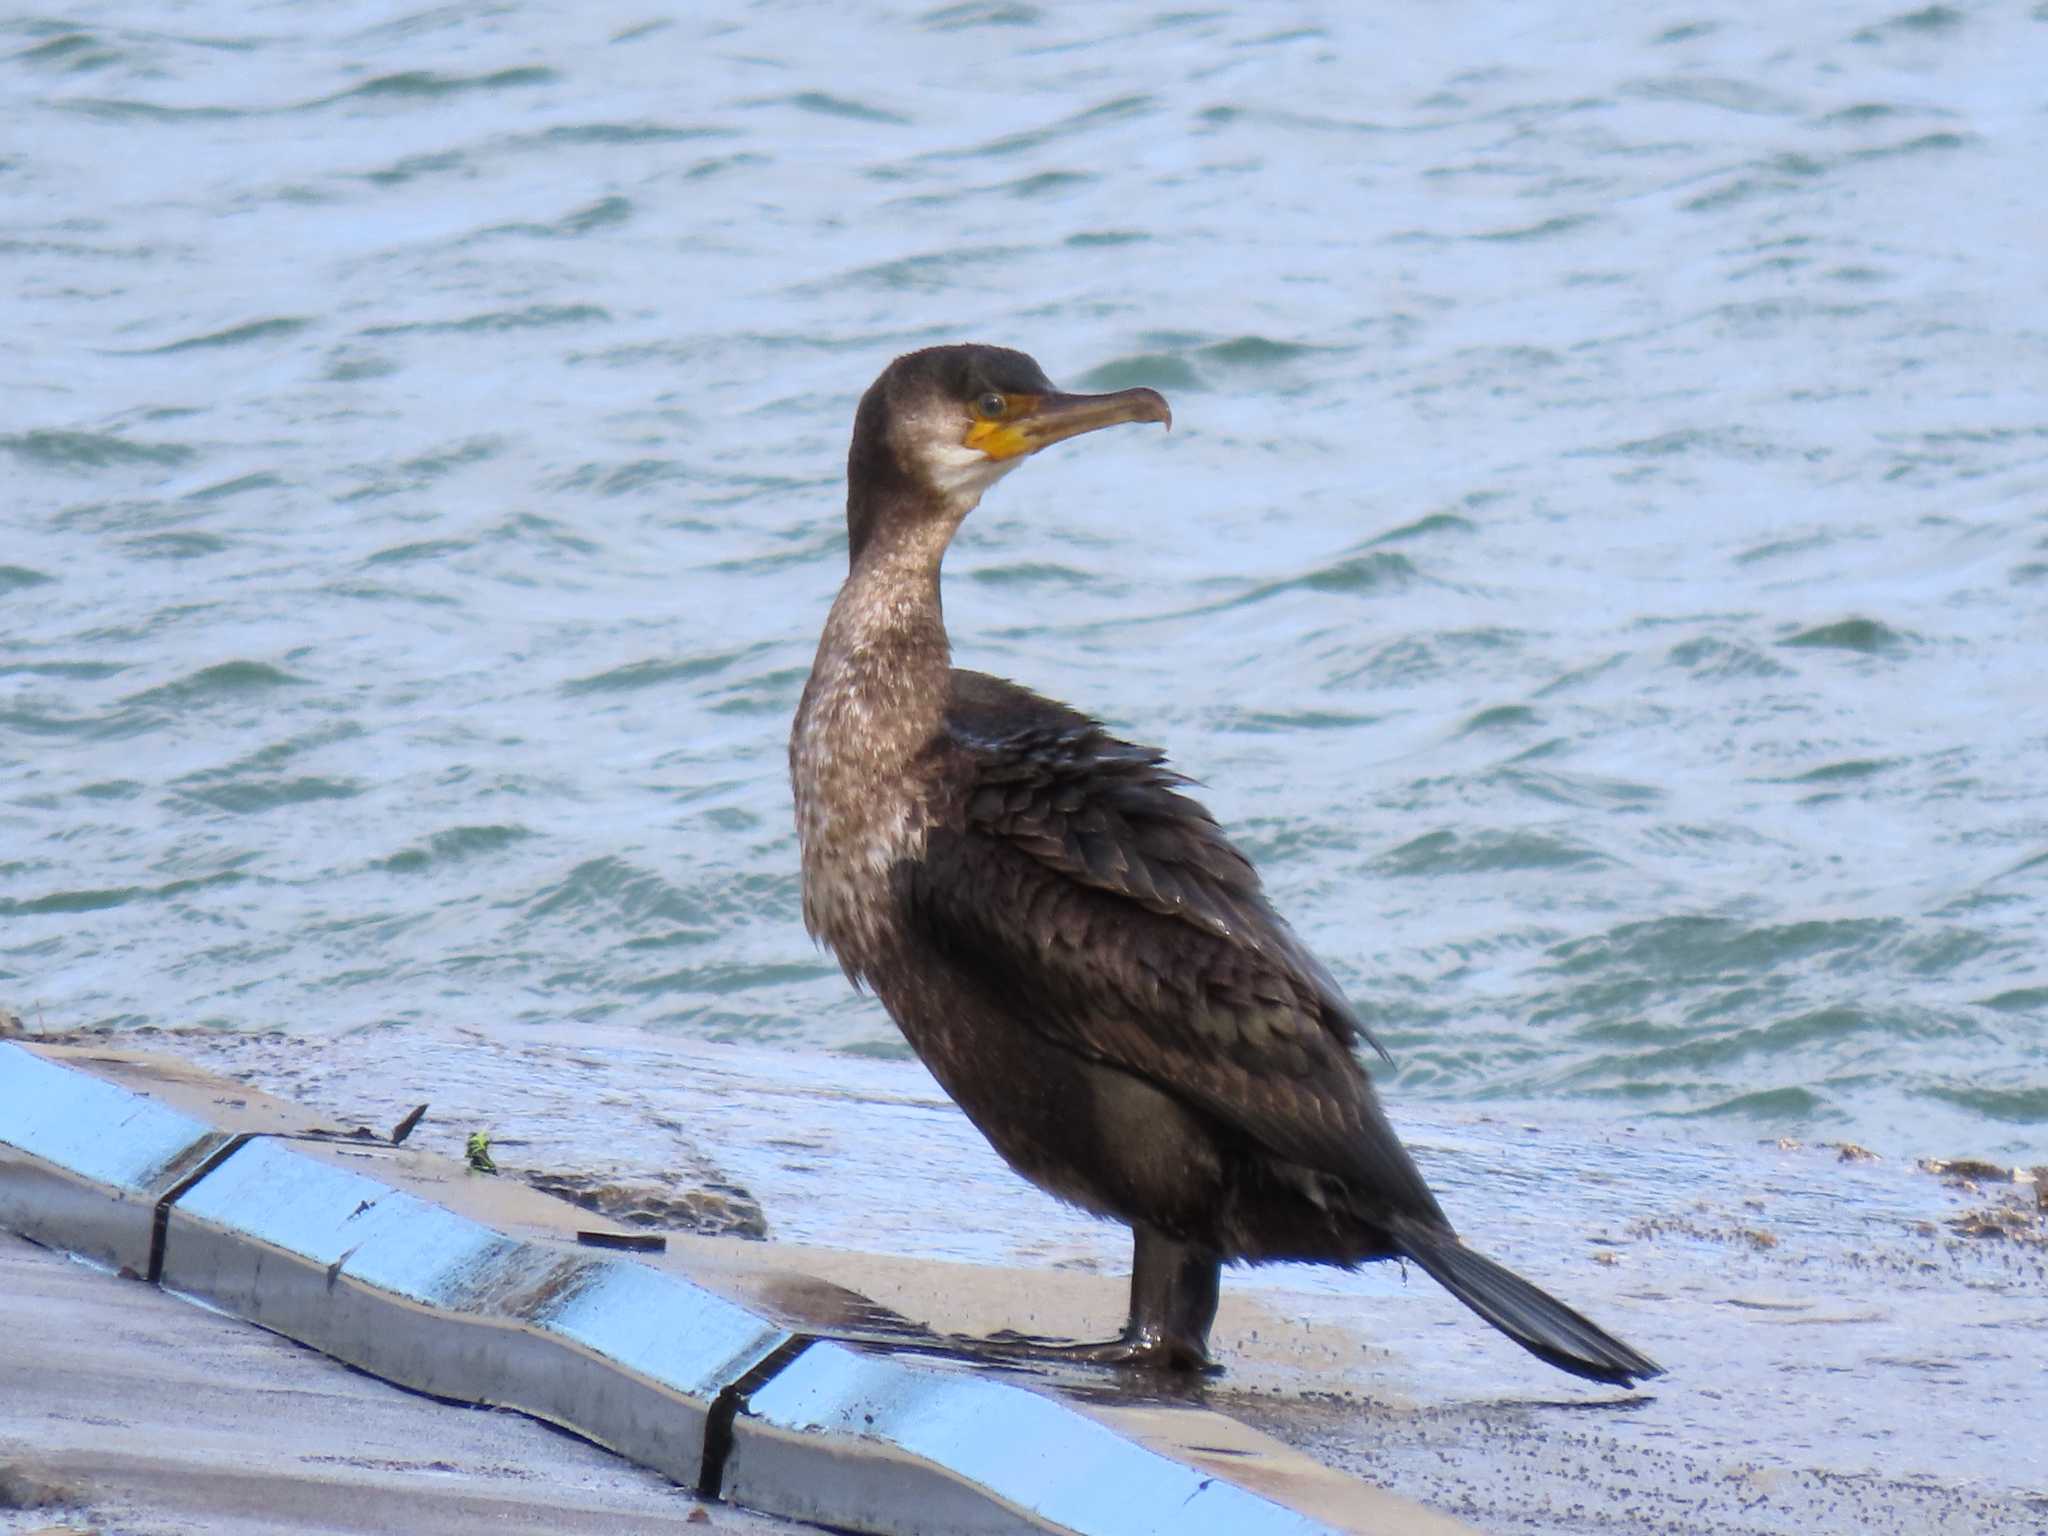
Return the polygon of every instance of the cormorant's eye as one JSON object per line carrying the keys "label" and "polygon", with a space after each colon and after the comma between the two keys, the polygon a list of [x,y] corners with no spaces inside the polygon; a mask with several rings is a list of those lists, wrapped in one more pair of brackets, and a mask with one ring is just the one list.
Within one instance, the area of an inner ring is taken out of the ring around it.
{"label": "cormorant's eye", "polygon": [[982,395],[975,403],[976,413],[984,419],[994,420],[1002,418],[1006,408],[1006,402],[1002,394],[992,391]]}

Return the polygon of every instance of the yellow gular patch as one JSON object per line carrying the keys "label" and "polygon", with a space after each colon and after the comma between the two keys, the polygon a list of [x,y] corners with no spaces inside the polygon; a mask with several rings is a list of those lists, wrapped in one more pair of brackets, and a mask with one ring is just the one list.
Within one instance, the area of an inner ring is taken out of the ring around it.
{"label": "yellow gular patch", "polygon": [[980,420],[971,425],[963,441],[967,447],[980,450],[992,459],[1003,460],[1015,457],[1030,451],[1035,445],[1013,422]]}

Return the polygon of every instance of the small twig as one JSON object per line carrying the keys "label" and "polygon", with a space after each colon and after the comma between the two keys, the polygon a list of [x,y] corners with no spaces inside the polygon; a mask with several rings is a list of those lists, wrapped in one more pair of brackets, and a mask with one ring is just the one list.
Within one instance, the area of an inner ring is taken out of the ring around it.
{"label": "small twig", "polygon": [[390,1140],[393,1145],[398,1145],[403,1143],[420,1122],[430,1106],[426,1103],[422,1103],[413,1108],[394,1128],[390,1134]]}

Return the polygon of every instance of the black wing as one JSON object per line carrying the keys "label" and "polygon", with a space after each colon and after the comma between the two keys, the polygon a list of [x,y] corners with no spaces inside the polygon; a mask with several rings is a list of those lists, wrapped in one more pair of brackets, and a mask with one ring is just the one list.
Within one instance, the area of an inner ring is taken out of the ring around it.
{"label": "black wing", "polygon": [[1115,739],[1089,718],[999,679],[956,671],[940,773],[950,803],[928,837],[925,857],[906,873],[906,917],[957,963],[973,967],[1027,1018],[1066,1047],[1144,1077],[1245,1132],[1278,1156],[1360,1182],[1401,1209],[1442,1216],[1378,1107],[1354,1048],[1369,1038],[1331,978],[1266,902],[1256,873],[1156,750]]}

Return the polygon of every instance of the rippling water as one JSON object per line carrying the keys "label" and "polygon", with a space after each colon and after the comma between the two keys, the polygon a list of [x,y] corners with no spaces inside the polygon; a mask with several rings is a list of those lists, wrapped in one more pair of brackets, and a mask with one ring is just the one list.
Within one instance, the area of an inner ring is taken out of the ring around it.
{"label": "rippling water", "polygon": [[1745,1135],[1826,1131],[1915,1152],[2048,1147],[2048,706],[2048,329],[2042,319],[2048,10],[2004,5],[1686,6],[1433,7],[1352,21],[1325,7],[760,4],[674,19],[617,4],[243,7],[54,6],[0,24],[0,782],[0,999],[44,1022],[443,1032],[575,1019],[849,1052],[902,1048],[802,935],[782,744],[843,555],[840,468],[853,400],[896,351],[960,337],[1024,346],[1070,386],[1158,385],[1176,404],[1174,434],[1115,433],[1056,451],[998,489],[949,562],[949,614],[961,662],[1017,676],[1173,749],[1400,1059],[1394,1101],[1512,1101],[1719,1120]]}

